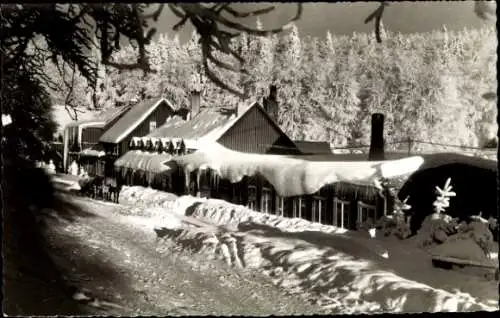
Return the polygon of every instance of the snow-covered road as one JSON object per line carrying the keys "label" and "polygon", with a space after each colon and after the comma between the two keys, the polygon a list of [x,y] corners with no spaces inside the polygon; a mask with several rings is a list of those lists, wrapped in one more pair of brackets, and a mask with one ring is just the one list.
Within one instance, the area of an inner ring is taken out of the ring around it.
{"label": "snow-covered road", "polygon": [[109,314],[126,315],[245,315],[306,314],[321,313],[321,309],[309,304],[299,296],[287,295],[262,275],[258,273],[237,271],[216,261],[208,262],[202,259],[197,262],[193,261],[193,255],[176,251],[174,245],[168,247],[162,241],[163,253],[158,253],[157,249],[158,239],[145,218],[124,216],[119,213],[123,206],[106,203],[83,198],[66,196],[72,201],[80,206],[88,213],[77,216],[71,221],[52,219],[49,236],[56,264],[65,270],[67,279],[89,297],[96,297],[99,301],[93,303]]}

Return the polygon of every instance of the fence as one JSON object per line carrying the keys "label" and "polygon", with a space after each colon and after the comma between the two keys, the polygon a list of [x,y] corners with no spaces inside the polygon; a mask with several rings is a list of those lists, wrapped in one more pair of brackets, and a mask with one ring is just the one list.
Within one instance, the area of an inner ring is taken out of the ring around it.
{"label": "fence", "polygon": [[[497,148],[485,148],[457,145],[439,143],[419,140],[405,139],[407,140],[402,140],[385,143],[385,149],[386,151],[406,153],[408,156],[422,154],[426,154],[444,152],[454,152],[466,155],[483,158],[491,160],[497,160]],[[370,145],[360,145],[358,146],[336,147],[332,147],[332,151],[335,153],[368,153]]]}

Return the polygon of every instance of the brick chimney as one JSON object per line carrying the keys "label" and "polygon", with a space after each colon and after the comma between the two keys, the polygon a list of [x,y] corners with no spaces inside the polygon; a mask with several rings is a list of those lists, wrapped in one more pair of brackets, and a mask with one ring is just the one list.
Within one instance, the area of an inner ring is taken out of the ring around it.
{"label": "brick chimney", "polygon": [[371,161],[378,161],[385,160],[384,147],[384,115],[380,113],[373,113],[371,120],[371,140],[369,153],[368,160]]}
{"label": "brick chimney", "polygon": [[269,93],[268,97],[264,98],[263,105],[263,106],[265,110],[274,121],[278,121],[278,111],[279,105],[277,99],[277,89],[276,85],[270,85],[269,89]]}
{"label": "brick chimney", "polygon": [[201,95],[201,91],[197,90],[192,90],[191,93],[191,98],[190,103],[191,101],[190,108],[190,114],[189,119],[191,119],[193,118],[199,113],[200,109]]}

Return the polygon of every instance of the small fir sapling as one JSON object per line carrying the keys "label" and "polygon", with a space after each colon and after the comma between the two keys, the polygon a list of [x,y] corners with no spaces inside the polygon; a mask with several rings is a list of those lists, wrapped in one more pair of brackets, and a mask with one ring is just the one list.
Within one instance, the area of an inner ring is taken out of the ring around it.
{"label": "small fir sapling", "polygon": [[409,219],[407,219],[407,211],[411,209],[411,206],[407,202],[410,197],[406,197],[403,201],[399,199],[395,190],[394,187],[390,187],[387,180],[383,180],[377,183],[380,190],[379,194],[386,198],[390,195],[394,200],[393,213],[382,217],[375,225],[377,229],[381,230],[384,236],[394,236],[400,239],[406,239],[411,233],[409,225]]}
{"label": "small fir sapling", "polygon": [[423,238],[420,245],[424,247],[436,243],[442,243],[446,241],[449,235],[455,233],[457,225],[456,224],[456,219],[451,218],[451,216],[444,214],[445,209],[449,206],[449,202],[450,198],[456,196],[456,193],[452,191],[451,178],[448,178],[445,183],[444,187],[442,189],[436,186],[436,191],[437,197],[433,204],[434,208],[434,213],[426,217],[423,222],[418,234],[423,234]]}
{"label": "small fir sapling", "polygon": [[409,219],[406,218],[407,211],[412,208],[407,202],[409,198],[408,196],[403,200],[398,199],[400,198],[395,197],[394,207],[393,214],[388,216],[382,220],[383,224],[382,226],[384,230],[384,236],[394,236],[399,239],[404,239],[408,237],[411,233],[409,223]]}
{"label": "small fir sapling", "polygon": [[452,197],[457,196],[455,192],[451,191],[453,187],[451,185],[451,178],[448,178],[443,188],[444,189],[442,189],[437,186],[435,187],[436,189],[436,194],[438,194],[438,196],[434,202],[433,205],[435,210],[434,219],[438,217],[440,217],[441,212],[445,212],[444,211],[448,206],[449,208],[449,201],[450,197]]}

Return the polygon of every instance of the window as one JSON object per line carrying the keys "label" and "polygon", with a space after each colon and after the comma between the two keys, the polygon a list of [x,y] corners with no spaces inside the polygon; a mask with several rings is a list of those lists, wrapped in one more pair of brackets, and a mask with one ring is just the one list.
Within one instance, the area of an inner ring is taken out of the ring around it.
{"label": "window", "polygon": [[363,203],[363,202],[359,201],[358,204],[358,211],[357,220],[358,224],[362,224],[366,222],[369,219],[371,219],[371,222],[374,223],[376,219],[376,206]]}
{"label": "window", "polygon": [[337,198],[333,198],[333,225],[337,226],[338,227],[348,229],[350,226],[350,202],[341,200]]}
{"label": "window", "polygon": [[200,196],[203,197],[209,198],[210,197],[211,189],[211,170],[207,169],[206,169],[199,171],[200,175],[199,178],[200,178],[199,182],[200,190]]}
{"label": "window", "polygon": [[248,188],[248,202],[247,207],[250,209],[254,210],[256,209],[257,197],[257,191],[255,186],[251,185],[249,185]]}
{"label": "window", "polygon": [[306,207],[306,201],[301,197],[295,197],[293,200],[293,218],[302,218],[302,213],[305,211]]}
{"label": "window", "polygon": [[156,129],[157,125],[156,121],[150,121],[149,124],[149,131],[150,133]]}
{"label": "window", "polygon": [[276,214],[279,216],[284,216],[284,211],[285,207],[284,200],[285,202],[284,197],[277,195],[276,196]]}
{"label": "window", "polygon": [[272,209],[272,191],[270,188],[264,187],[262,188],[261,203],[261,212],[268,213],[270,213]]}
{"label": "window", "polygon": [[312,209],[312,221],[315,222],[321,223],[325,224],[326,210],[326,199],[322,197],[315,196],[314,198],[313,196]]}

